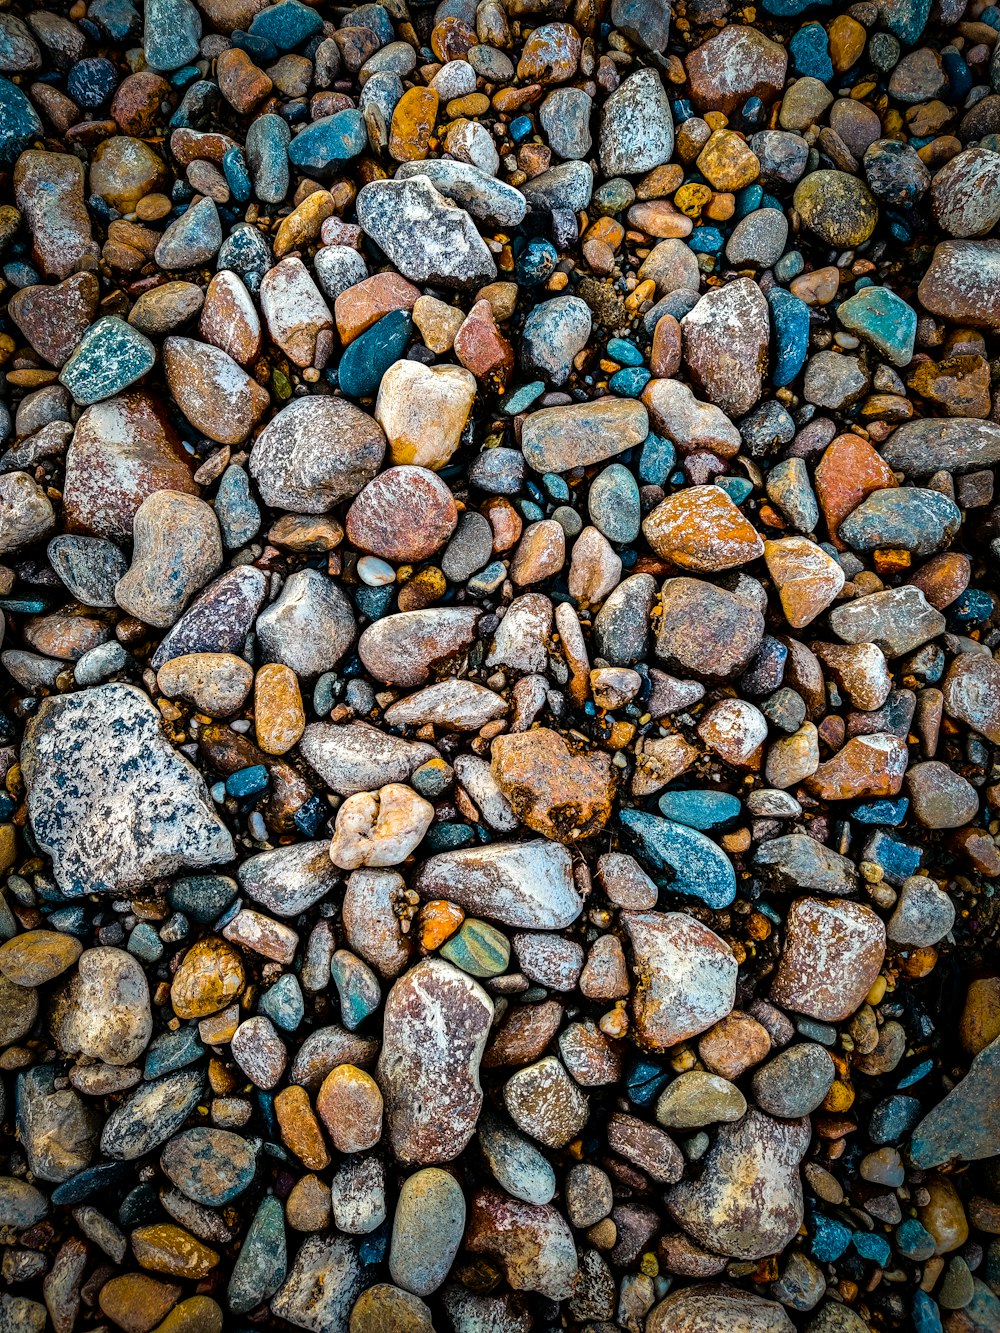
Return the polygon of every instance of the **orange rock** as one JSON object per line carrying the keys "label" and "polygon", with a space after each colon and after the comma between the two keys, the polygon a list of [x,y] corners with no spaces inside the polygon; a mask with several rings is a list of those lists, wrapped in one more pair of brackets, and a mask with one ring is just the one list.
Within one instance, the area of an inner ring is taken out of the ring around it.
{"label": "orange rock", "polygon": [[508,550],[516,544],[520,537],[523,525],[523,520],[507,499],[500,497],[487,501],[482,510],[493,528],[493,551],[498,554]]}
{"label": "orange rock", "polygon": [[870,443],[858,436],[849,433],[838,436],[827,448],[815,471],[814,488],[833,544],[840,550],[848,549],[838,536],[840,523],[866,498],[877,490],[896,486],[896,481],[892,471]]}
{"label": "orange rock", "polygon": [[967,589],[971,574],[971,562],[969,557],[959,552],[945,552],[934,556],[913,572],[908,582],[921,589],[930,605],[941,611],[952,603]]}
{"label": "orange rock", "polygon": [[538,727],[532,731],[498,736],[492,743],[492,772],[494,779],[522,822],[548,838],[568,844],[589,836],[603,827],[610,815],[614,786],[613,772],[609,757],[601,752],[580,753],[572,750],[562,736],[550,728]]}
{"label": "orange rock", "polygon": [[544,580],[562,569],[565,562],[565,532],[557,521],[549,519],[532,523],[525,530],[511,564],[511,579],[520,586],[526,586]]}
{"label": "orange rock", "polygon": [[676,318],[669,314],[664,314],[657,322],[654,332],[650,362],[650,370],[654,378],[671,378],[676,375],[680,365],[682,350],[682,337],[680,325]]}
{"label": "orange rock", "polygon": [[905,739],[886,733],[874,733],[870,735],[854,737],[832,758],[821,765],[805,784],[810,792],[822,800],[847,800],[863,797],[894,796],[900,791],[908,760],[908,751]]}
{"label": "orange rock", "polygon": [[421,294],[419,289],[400,275],[389,271],[376,274],[354,285],[337,297],[334,306],[334,316],[338,332],[343,343],[347,345],[387,314],[399,309],[411,310]]}
{"label": "orange rock", "polygon": [[306,718],[297,676],[289,667],[275,662],[261,667],[256,676],[254,688],[254,708],[257,743],[266,754],[282,755],[296,745],[304,730]]}
{"label": "orange rock", "polygon": [[764,553],[764,543],[754,527],[720,487],[709,485],[688,487],[666,498],[643,522],[643,532],[652,549],[664,559],[682,568],[697,571],[721,571],[749,563]]}
{"label": "orange rock", "polygon": [[436,950],[457,932],[465,918],[465,913],[459,906],[447,900],[429,900],[421,909],[419,922],[420,940],[421,947],[429,952]]}
{"label": "orange rock", "polygon": [[223,1009],[242,992],[245,984],[245,974],[241,953],[226,941],[216,936],[207,936],[195,943],[184,956],[172,982],[170,994],[174,1013],[181,1019],[199,1018],[213,1014]]}
{"label": "orange rock", "polygon": [[340,1064],[327,1075],[317,1096],[317,1110],[338,1151],[348,1153],[363,1151],[376,1146],[381,1137],[383,1114],[383,1098],[377,1083],[369,1074],[351,1064]]}
{"label": "orange rock", "polygon": [[524,45],[517,69],[518,80],[528,83],[536,81],[545,84],[562,82],[573,77],[579,62],[581,51],[581,39],[575,28],[570,23],[546,23],[534,30]]}
{"label": "orange rock", "polygon": [[221,51],[216,61],[216,75],[220,92],[235,110],[244,115],[251,114],[273,89],[272,80],[264,71],[257,67],[247,53],[237,46]]}
{"label": "orange rock", "polygon": [[433,88],[417,86],[405,91],[393,111],[390,128],[389,147],[390,155],[398,162],[421,160],[427,158],[438,111],[439,95]]}
{"label": "orange rock", "polygon": [[329,1164],[330,1158],[319,1123],[311,1106],[308,1094],[304,1088],[298,1085],[289,1085],[281,1090],[274,1098],[274,1109],[284,1144],[311,1170],[321,1170]]}
{"label": "orange rock", "polygon": [[768,570],[778,590],[786,619],[793,628],[801,628],[809,623],[835,599],[843,587],[846,578],[839,564],[816,544],[803,537],[790,538],[764,542],[764,552]]}
{"label": "orange rock", "polygon": [[490,302],[482,299],[477,301],[454,336],[454,351],[460,362],[477,377],[490,380],[497,391],[504,388],[513,366],[513,350],[497,327]]}

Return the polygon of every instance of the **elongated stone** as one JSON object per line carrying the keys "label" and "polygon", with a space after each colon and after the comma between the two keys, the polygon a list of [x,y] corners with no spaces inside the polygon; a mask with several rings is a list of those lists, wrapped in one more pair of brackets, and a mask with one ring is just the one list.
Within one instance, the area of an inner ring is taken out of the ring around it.
{"label": "elongated stone", "polygon": [[530,929],[557,930],[574,922],[583,906],[573,882],[571,857],[561,845],[543,840],[526,843],[502,843],[441,853],[428,859],[418,870],[413,886],[424,899],[445,898],[474,913],[508,926]]}

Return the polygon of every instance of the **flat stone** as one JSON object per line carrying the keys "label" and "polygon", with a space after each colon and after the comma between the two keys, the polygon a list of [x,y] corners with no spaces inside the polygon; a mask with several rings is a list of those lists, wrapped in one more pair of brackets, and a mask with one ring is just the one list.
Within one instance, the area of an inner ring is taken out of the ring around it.
{"label": "flat stone", "polygon": [[962,523],[962,513],[954,502],[937,491],[912,487],[880,489],[867,497],[840,525],[839,534],[854,550],[903,549],[917,555],[931,555],[949,543]]}
{"label": "flat stone", "polygon": [[275,1316],[311,1333],[327,1333],[334,1329],[347,1329],[350,1313],[363,1287],[363,1271],[354,1242],[342,1236],[308,1236],[301,1245],[287,1277],[271,1301],[270,1309]]}
{"label": "flat stone", "polygon": [[149,339],[117,316],[108,315],[97,321],[89,327],[64,365],[59,379],[80,406],[88,406],[121,393],[146,375],[155,363],[156,351]]}
{"label": "flat stone", "polygon": [[427,178],[441,195],[453,201],[486,226],[505,230],[517,227],[523,221],[527,207],[525,197],[519,190],[468,162],[446,158],[430,159],[419,162],[403,162],[397,170],[394,179]]}
{"label": "flat stone", "polygon": [[475,627],[481,613],[478,609],[448,607],[404,612],[384,617],[366,628],[359,641],[358,652],[367,668],[378,680],[404,687],[424,684],[432,671],[469,647],[475,635]]}
{"label": "flat stone", "polygon": [[466,1205],[461,1186],[451,1174],[436,1167],[430,1167],[416,1172],[405,1180],[401,1189],[394,1219],[389,1254],[389,1270],[394,1282],[404,1289],[420,1296],[425,1296],[438,1289],[445,1281],[461,1243],[466,1221]]}
{"label": "flat stone", "polygon": [[559,930],[572,923],[579,916],[583,904],[574,886],[570,854],[559,844],[540,839],[529,843],[501,843],[444,852],[431,857],[420,867],[412,885],[424,900],[443,898],[487,919],[522,929]]}
{"label": "flat stone", "polygon": [[885,953],[885,926],[869,907],[843,899],[822,900],[803,898],[793,903],[787,915],[784,951],[771,990],[771,998],[781,1005],[825,1022],[837,1022],[851,1015],[864,1000],[879,973]]}
{"label": "flat stone", "polygon": [[377,473],[385,451],[385,438],[379,425],[367,413],[340,397],[308,397],[294,400],[276,414],[255,440],[248,465],[265,503],[275,508],[306,514],[327,513],[337,501],[357,494]]}
{"label": "flat stone", "polygon": [[627,913],[623,919],[632,947],[636,987],[632,1000],[636,1040],[651,1050],[664,1050],[703,1031],[730,1013],[735,1003],[737,962],[726,944],[718,936],[686,913]]}
{"label": "flat stone", "polygon": [[846,577],[840,564],[816,544],[803,536],[764,542],[764,554],[769,573],[778,589],[786,619],[793,628],[799,629],[810,623],[836,599],[844,585]]}
{"label": "flat stone", "polygon": [[760,1109],[771,1115],[786,1119],[791,1119],[808,1115],[820,1107],[836,1076],[836,1068],[832,1057],[825,1047],[813,1042],[803,1042],[787,1047],[755,1072],[752,1083],[753,1095]]}
{"label": "flat stone", "polygon": [[648,433],[648,419],[645,408],[636,400],[609,397],[585,403],[545,408],[528,416],[523,423],[521,441],[525,459],[538,472],[562,472],[604,461],[642,442]]}
{"label": "flat stone", "polygon": [[392,986],[385,1003],[383,1046],[376,1073],[384,1098],[393,1153],[404,1163],[427,1165],[450,1161],[462,1151],[474,1133],[483,1098],[478,1071],[493,1016],[493,1005],[478,983],[442,959],[424,959]]}
{"label": "flat stone", "polygon": [[423,467],[406,465],[388,468],[360,490],[347,513],[345,528],[349,540],[360,549],[385,559],[400,562],[413,562],[425,559],[445,545],[457,526],[458,514],[454,499],[448,488],[434,473]]}
{"label": "flat stone", "polygon": [[911,651],[941,633],[945,627],[944,617],[927,602],[922,591],[910,584],[880,592],[874,593],[836,607],[829,615],[829,627],[844,641],[850,643],[872,642],[880,647],[888,659]]}
{"label": "flat stone", "polygon": [[581,1132],[589,1114],[588,1100],[570,1077],[561,1061],[552,1055],[517,1071],[505,1084],[503,1092],[504,1103],[512,1119],[522,1131],[550,1148],[563,1148]]}
{"label": "flat stone", "polygon": [[930,312],[972,327],[994,329],[1000,328],[1000,301],[997,284],[1000,279],[1000,242],[993,240],[974,240],[959,239],[942,241],[935,248],[931,261],[920,282],[917,293],[921,305]]}
{"label": "flat stone", "polygon": [[671,669],[678,670],[683,676],[730,677],[741,673],[755,657],[765,631],[763,617],[756,607],[727,590],[697,579],[680,577],[667,580],[662,591],[660,620],[657,628],[656,653]]}
{"label": "flat stone", "polygon": [[1000,1101],[1000,1038],[977,1054],[965,1076],[915,1127],[909,1147],[909,1156],[918,1169],[924,1170],[953,1161],[975,1161],[995,1156],[997,1151],[997,1115]]}
{"label": "flat stone", "polygon": [[811,893],[825,893],[840,896],[857,892],[860,882],[853,862],[847,857],[826,846],[807,834],[793,833],[762,842],[754,854],[753,864],[765,874],[776,888],[786,891],[804,890]]}
{"label": "flat stone", "polygon": [[674,1291],[650,1312],[646,1325],[646,1333],[714,1333],[723,1327],[735,1333],[792,1333],[794,1326],[781,1305],[737,1288],[701,1284]]}
{"label": "flat stone", "polygon": [[724,851],[702,833],[693,828],[637,810],[621,810],[619,819],[636,846],[640,859],[661,875],[666,870],[671,870],[670,891],[698,898],[716,911],[726,907],[735,899],[736,887],[735,871]]}
{"label": "flat stone", "polygon": [[996,744],[1000,743],[1000,667],[991,654],[959,654],[950,666],[943,682],[944,706],[949,716],[963,722]]}
{"label": "flat stone", "polygon": [[157,671],[176,657],[205,653],[239,655],[267,594],[267,578],[261,571],[252,566],[236,566],[225,571],[197,595],[160,642],[151,659],[152,668]]}
{"label": "flat stone", "polygon": [[269,270],[261,281],[260,298],[263,316],[271,337],[294,364],[300,367],[308,367],[316,363],[318,337],[333,328],[333,317],[322,295],[302,261],[291,255]]}
{"label": "flat stone", "polygon": [[958,474],[993,466],[1000,461],[1000,426],[991,421],[962,417],[948,419],[925,418],[905,423],[894,431],[882,448],[885,464],[914,478],[925,478],[940,470]]}
{"label": "flat stone", "polygon": [[94,319],[98,307],[99,287],[96,276],[92,273],[75,273],[54,286],[42,285],[24,287],[12,294],[8,306],[9,315],[37,352],[54,366],[62,367]]}
{"label": "flat stone", "polygon": [[176,403],[190,423],[209,438],[223,444],[239,444],[245,440],[270,404],[269,394],[239,366],[227,353],[216,347],[188,338],[174,336],[166,339],[163,346],[163,362],[168,385]]}
{"label": "flat stone", "polygon": [[340,725],[313,723],[306,727],[300,746],[301,753],[332,790],[343,796],[371,790],[391,782],[406,782],[420,765],[436,757],[436,751],[429,744],[407,741],[359,722]]}
{"label": "flat stone", "polygon": [[35,480],[26,472],[14,471],[0,474],[0,554],[6,554],[47,536],[55,527],[55,513],[51,501]]}
{"label": "flat stone", "polygon": [[101,892],[123,893],[180,870],[228,862],[235,855],[231,836],[214,812],[202,776],[162,738],[159,713],[140,690],[130,686],[111,684],[43,701],[28,729],[21,761],[28,792],[28,811],[37,844],[53,859],[53,873],[63,892],[70,896]]}
{"label": "flat stone", "polygon": [[755,28],[732,23],[687,54],[685,62],[693,101],[698,110],[717,110],[729,115],[750,97],[758,97],[767,104],[773,102],[782,92],[788,60],[787,50]]}

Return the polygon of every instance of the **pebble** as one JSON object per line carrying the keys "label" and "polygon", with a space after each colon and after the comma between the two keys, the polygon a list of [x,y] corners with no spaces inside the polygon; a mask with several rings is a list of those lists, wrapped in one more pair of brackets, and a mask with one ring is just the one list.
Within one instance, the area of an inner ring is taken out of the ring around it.
{"label": "pebble", "polygon": [[796,1011],[826,1022],[845,1018],[856,1010],[873,985],[882,963],[885,951],[885,926],[871,908],[842,899],[819,900],[803,898],[792,904],[787,919],[788,933],[780,966],[771,989],[771,999]]}
{"label": "pebble", "polygon": [[735,1000],[736,962],[727,946],[711,931],[684,913],[650,913],[630,913],[624,918],[633,952],[637,983],[633,1003],[638,1040],[649,1049],[662,1050],[703,1031],[731,1012]]}

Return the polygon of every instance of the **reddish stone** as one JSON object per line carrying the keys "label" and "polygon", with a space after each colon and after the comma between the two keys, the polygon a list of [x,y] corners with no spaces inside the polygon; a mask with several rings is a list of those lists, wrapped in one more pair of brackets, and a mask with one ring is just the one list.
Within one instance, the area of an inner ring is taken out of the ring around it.
{"label": "reddish stone", "polygon": [[877,490],[896,486],[895,475],[869,442],[850,433],[838,436],[827,448],[815,471],[814,486],[832,543],[840,550],[847,550],[846,544],[838,536],[840,523],[866,498]]}
{"label": "reddish stone", "polygon": [[489,300],[478,300],[456,334],[454,341],[454,350],[460,362],[478,377],[492,380],[495,388],[500,391],[504,388],[513,367],[513,349],[497,327]]}
{"label": "reddish stone", "polygon": [[397,273],[385,271],[363,280],[340,294],[335,300],[334,315],[337,329],[343,343],[347,345],[386,315],[398,309],[411,310],[421,294],[418,288]]}

